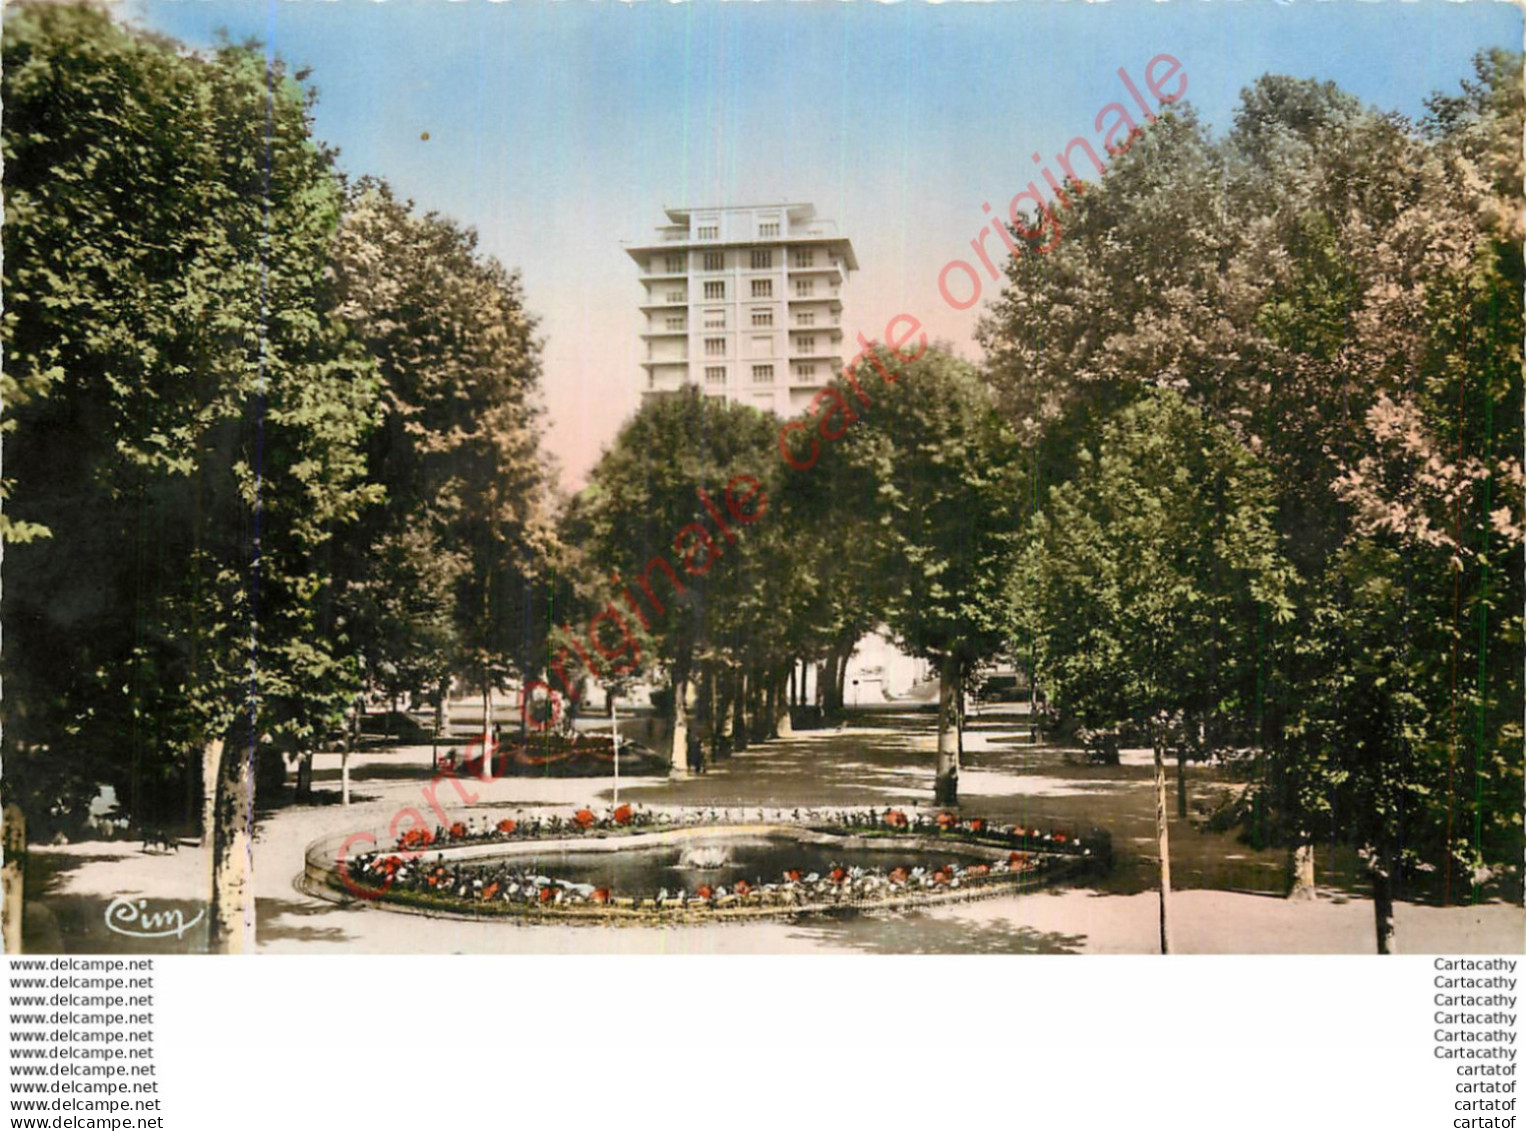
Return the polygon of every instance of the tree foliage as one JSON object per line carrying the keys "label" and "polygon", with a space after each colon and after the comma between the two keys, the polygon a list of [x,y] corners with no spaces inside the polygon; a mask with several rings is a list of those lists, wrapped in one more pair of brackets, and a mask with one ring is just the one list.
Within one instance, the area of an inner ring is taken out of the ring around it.
{"label": "tree foliage", "polygon": [[[1053,504],[1080,503],[1063,483],[1091,483],[1097,473],[1076,460],[1149,388],[1171,389],[1269,474],[1271,520],[1295,577],[1295,616],[1264,630],[1266,805],[1280,834],[1296,841],[1316,827],[1366,850],[1380,887],[1421,865],[1444,872],[1443,893],[1456,897],[1452,875],[1479,875],[1520,855],[1522,526],[1520,137],[1523,116],[1518,57],[1485,54],[1460,95],[1435,97],[1423,124],[1373,110],[1332,85],[1265,75],[1244,92],[1231,132],[1212,138],[1188,110],[1167,114],[1111,166],[1102,185],[1071,186],[1063,243],[1046,256],[1022,255],[1008,263],[1008,286],[980,329],[1003,406],[1037,451],[1035,466]],[[1080,538],[1060,548],[1077,574],[1099,588],[1087,601],[1111,602],[1102,563]],[[1107,666],[1119,643],[1095,636],[1058,662],[1076,672]],[[1105,524],[1124,531],[1139,520],[1117,510]],[[1167,680],[1188,696],[1196,667]],[[1124,603],[1149,608],[1149,593]]]}

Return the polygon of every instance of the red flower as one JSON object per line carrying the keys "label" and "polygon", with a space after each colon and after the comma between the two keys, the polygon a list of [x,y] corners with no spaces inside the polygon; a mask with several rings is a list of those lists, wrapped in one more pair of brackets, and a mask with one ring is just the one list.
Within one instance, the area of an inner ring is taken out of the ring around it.
{"label": "red flower", "polygon": [[982,833],[985,829],[985,821],[981,818],[972,818],[968,823],[969,830],[974,833]]}
{"label": "red flower", "polygon": [[516,823],[513,819],[504,819],[499,821],[496,827],[499,832],[505,834],[511,834],[515,831]]}
{"label": "red flower", "polygon": [[1014,851],[1009,854],[1009,867],[1016,871],[1026,871],[1030,864],[1031,858],[1030,854],[1024,852]]}
{"label": "red flower", "polygon": [[487,900],[491,900],[497,893],[499,889],[499,883],[496,880],[485,887],[481,894],[482,899]]}
{"label": "red flower", "polygon": [[989,872],[989,866],[982,864],[971,865],[967,870],[965,874],[970,877],[986,876]]}
{"label": "red flower", "polygon": [[737,881],[733,889],[734,893],[739,896],[745,896],[749,894],[752,889],[745,879]]}
{"label": "red flower", "polygon": [[908,879],[908,873],[904,867],[896,867],[888,874],[888,879],[891,884],[898,885],[904,885]]}
{"label": "red flower", "polygon": [[1053,835],[1054,842],[1064,844],[1068,839],[1068,834],[1064,832],[1055,832]]}
{"label": "red flower", "polygon": [[696,895],[699,899],[706,900],[710,899],[714,894],[714,890],[708,885],[702,885],[696,890]]}
{"label": "red flower", "polygon": [[948,885],[952,878],[952,874],[946,867],[933,872],[931,878],[935,885]]}
{"label": "red flower", "polygon": [[632,807],[628,804],[624,804],[615,809],[613,815],[614,821],[619,825],[628,825],[631,821],[633,816]]}
{"label": "red flower", "polygon": [[461,822],[455,822],[450,827],[450,835],[455,838],[461,838],[467,836],[467,828],[465,824]]}
{"label": "red flower", "polygon": [[594,813],[590,810],[585,808],[577,811],[574,815],[574,820],[580,828],[585,830],[593,825],[597,819]]}
{"label": "red flower", "polygon": [[788,882],[799,882],[802,877],[802,872],[794,869],[785,870],[784,877]]}
{"label": "red flower", "polygon": [[839,867],[832,870],[829,874],[831,881],[835,883],[841,883],[846,878],[846,874],[845,870]]}
{"label": "red flower", "polygon": [[957,817],[951,813],[944,812],[937,815],[936,820],[937,827],[941,830],[945,830],[953,828],[957,825]]}
{"label": "red flower", "polygon": [[888,827],[895,828],[906,828],[908,824],[908,819],[905,813],[899,810],[890,810],[885,815],[884,822]]}
{"label": "red flower", "polygon": [[597,888],[591,894],[590,898],[592,902],[599,904],[607,904],[610,899],[610,891],[606,888]]}
{"label": "red flower", "polygon": [[541,888],[539,892],[539,902],[544,903],[551,902],[559,889],[549,886]]}
{"label": "red flower", "polygon": [[399,846],[408,850],[420,849],[433,843],[434,837],[430,831],[422,828],[413,828],[404,833],[398,839]]}

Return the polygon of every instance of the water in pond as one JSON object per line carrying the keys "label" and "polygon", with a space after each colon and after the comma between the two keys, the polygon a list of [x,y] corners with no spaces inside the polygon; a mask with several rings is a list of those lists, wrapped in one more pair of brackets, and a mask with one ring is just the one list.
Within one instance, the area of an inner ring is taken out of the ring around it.
{"label": "water in pond", "polygon": [[944,849],[926,850],[907,844],[886,843],[883,847],[853,847],[799,840],[787,836],[744,835],[720,839],[709,839],[607,852],[569,851],[516,854],[496,860],[473,860],[478,867],[492,868],[501,863],[516,871],[529,871],[562,883],[585,884],[607,888],[616,894],[638,898],[652,897],[665,888],[670,892],[693,891],[702,885],[727,889],[742,879],[753,885],[781,882],[787,869],[826,877],[834,867],[888,870],[898,867],[933,869],[953,862],[963,865],[990,861],[988,856]]}

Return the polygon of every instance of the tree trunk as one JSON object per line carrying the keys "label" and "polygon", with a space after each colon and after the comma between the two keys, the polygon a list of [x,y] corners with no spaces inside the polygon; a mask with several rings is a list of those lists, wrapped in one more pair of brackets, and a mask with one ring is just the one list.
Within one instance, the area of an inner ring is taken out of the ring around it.
{"label": "tree trunk", "polygon": [[[432,766],[432,773],[438,771],[439,755],[439,740],[443,727],[444,703],[445,692],[444,684],[438,686],[433,733],[431,740]],[[348,753],[348,748],[346,748],[346,756]]]}
{"label": "tree trunk", "polygon": [[211,858],[212,890],[210,913],[210,943],[214,952],[236,954],[253,952],[255,939],[255,917],[251,879],[253,772],[256,751],[252,734],[243,744],[223,744],[217,772]]}
{"label": "tree trunk", "polygon": [[739,668],[734,681],[733,716],[733,751],[746,750],[750,743],[751,733],[751,721],[749,715],[749,697],[750,691],[747,668]]}
{"label": "tree trunk", "polygon": [[712,667],[704,680],[702,698],[704,704],[706,721],[706,736],[708,741],[709,759],[712,763],[720,758],[721,724],[720,720],[721,700],[719,685],[721,677],[718,667]]}
{"label": "tree trunk", "polygon": [[1374,856],[1369,867],[1369,874],[1373,887],[1373,891],[1376,937],[1376,952],[1380,955],[1396,954],[1392,877],[1392,866],[1386,857]]}
{"label": "tree trunk", "polygon": [[685,687],[685,718],[690,737],[686,740],[689,754],[694,760],[692,769],[704,774],[711,764],[708,748],[701,738],[702,705],[700,701],[700,690],[706,678],[703,673],[691,673]]}
{"label": "tree trunk", "polygon": [[767,694],[768,690],[766,677],[760,669],[754,668],[749,675],[750,706],[749,710],[753,741],[764,742],[770,737],[769,731],[770,723]]}
{"label": "tree trunk", "polygon": [[215,811],[217,790],[224,743],[223,739],[212,739],[207,742],[203,749],[202,764],[202,783],[203,789],[201,831],[201,842],[204,847],[212,844],[215,825]]}
{"label": "tree trunk", "polygon": [[959,662],[955,656],[949,655],[943,659],[941,669],[937,740],[937,751],[934,804],[944,806],[958,806],[959,741],[959,725],[956,699],[959,682]]}
{"label": "tree trunk", "polygon": [[966,712],[965,694],[961,679],[955,690],[954,700],[956,715],[956,733],[959,764],[962,765],[964,753],[963,740],[963,731],[965,726]]}
{"label": "tree trunk", "polygon": [[791,710],[793,697],[792,688],[794,680],[794,666],[792,661],[787,672],[782,670],[777,678],[776,711],[773,730],[776,737],[785,738],[793,737]]}
{"label": "tree trunk", "polygon": [[799,705],[798,665],[791,659],[788,677],[789,706],[793,708]]}
{"label": "tree trunk", "polygon": [[1167,796],[1163,746],[1164,738],[1158,726],[1152,732],[1155,777],[1156,809],[1155,815],[1159,864],[1159,934],[1161,954],[1171,954],[1170,927],[1169,920],[1170,882],[1169,834],[1167,816]]}
{"label": "tree trunk", "polygon": [[306,751],[299,754],[296,788],[296,799],[300,802],[310,801],[312,793],[313,751]]}
{"label": "tree trunk", "polygon": [[1186,766],[1187,762],[1187,750],[1185,743],[1177,750],[1177,810],[1179,818],[1185,819],[1189,816]]}
{"label": "tree trunk", "polygon": [[834,674],[834,700],[837,714],[841,716],[844,712],[847,668],[852,654],[852,645],[849,645],[846,651],[839,653]]}
{"label": "tree trunk", "polygon": [[689,734],[688,704],[689,676],[687,671],[674,670],[672,682],[671,732],[670,776],[681,778],[689,776],[690,771],[688,756]]}
{"label": "tree trunk", "polygon": [[482,781],[487,782],[492,780],[492,763],[495,752],[492,748],[492,713],[490,676],[485,666],[483,676],[483,735],[481,744],[483,753]]}
{"label": "tree trunk", "polygon": [[734,676],[717,674],[716,707],[716,749],[719,757],[728,757],[734,749]]}
{"label": "tree trunk", "polygon": [[26,824],[23,811],[13,804],[3,807],[3,864],[0,868],[0,936],[5,954],[13,956],[22,954],[26,844]]}
{"label": "tree trunk", "polygon": [[1312,900],[1316,897],[1314,845],[1306,834],[1300,834],[1289,852],[1289,884],[1288,899],[1303,901]]}

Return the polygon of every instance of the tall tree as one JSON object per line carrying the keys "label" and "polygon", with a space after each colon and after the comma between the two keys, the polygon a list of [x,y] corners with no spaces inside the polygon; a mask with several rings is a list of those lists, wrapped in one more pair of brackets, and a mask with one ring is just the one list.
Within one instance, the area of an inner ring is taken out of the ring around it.
{"label": "tall tree", "polygon": [[487,691],[507,674],[528,674],[544,659],[546,568],[554,555],[547,460],[541,450],[540,349],[520,278],[480,251],[475,232],[397,198],[385,182],[367,177],[353,186],[336,247],[331,283],[337,311],[376,360],[382,383],[382,425],[373,433],[368,454],[369,477],[386,489],[386,504],[374,511],[349,563],[359,643],[373,681],[392,692],[431,690],[439,694],[452,667]]}
{"label": "tall tree", "polygon": [[[1521,764],[1512,728],[1521,694],[1510,663],[1519,638],[1512,565],[1519,550],[1519,342],[1520,88],[1513,58],[1486,56],[1461,96],[1435,99],[1424,127],[1367,107],[1332,85],[1265,75],[1245,91],[1230,134],[1211,140],[1186,111],[1165,116],[1114,160],[1103,184],[1069,188],[1064,240],[1046,256],[1023,252],[1008,265],[1009,287],[981,328],[1003,405],[1039,446],[1038,477],[1050,483],[1071,478],[1089,426],[1148,385],[1171,387],[1232,433],[1272,472],[1278,529],[1309,604],[1294,622],[1266,625],[1263,736],[1268,772],[1263,798],[1273,833],[1291,844],[1303,883],[1312,883],[1311,843],[1317,830],[1358,840],[1374,859],[1386,854],[1350,815],[1385,788],[1407,795],[1405,848],[1373,871],[1378,892],[1404,861],[1484,875],[1520,827],[1488,799],[1510,794]],[[1408,677],[1381,685],[1408,698],[1382,709],[1405,723],[1353,747],[1330,699],[1355,653],[1337,635],[1371,639],[1370,617],[1392,613],[1369,598],[1385,582],[1405,595]],[[1431,779],[1421,750],[1446,752],[1446,788]],[[1458,847],[1465,816],[1471,816],[1473,850]],[[1435,838],[1422,831],[1439,820],[1453,834]]]}
{"label": "tall tree", "polygon": [[1155,390],[1104,423],[1094,449],[1080,451],[1080,474],[1050,492],[1035,525],[1019,599],[1038,629],[1041,673],[1057,705],[1103,727],[1128,721],[1148,731],[1154,753],[1158,848],[1161,873],[1161,948],[1168,951],[1169,858],[1164,756],[1174,746],[1180,761],[1199,726],[1224,721],[1254,735],[1259,631],[1266,622],[1291,620],[1290,573],[1277,548],[1271,477],[1222,426],[1212,425],[1175,393]]}
{"label": "tall tree", "polygon": [[[593,471],[577,503],[580,538],[605,581],[603,602],[623,623],[635,622],[648,636],[654,654],[647,658],[666,671],[671,689],[672,767],[676,774],[687,772],[696,668],[719,658],[720,651],[736,640],[724,620],[747,595],[748,580],[755,576],[745,565],[759,552],[751,525],[774,521],[768,509],[777,493],[778,457],[775,448],[776,421],[746,406],[728,406],[690,389],[673,396],[648,400],[625,426]],[[753,602],[746,619],[771,617],[772,611]]]}
{"label": "tall tree", "polygon": [[976,663],[1005,647],[1012,628],[1006,597],[1024,499],[1015,439],[997,414],[987,387],[972,367],[937,349],[927,349],[909,362],[887,349],[874,352],[873,366],[884,371],[867,396],[843,380],[831,386],[839,408],[824,407],[823,427],[853,424],[840,442],[841,458],[856,470],[853,484],[832,483],[874,516],[880,527],[877,566],[884,579],[884,617],[892,631],[911,652],[939,664],[941,683],[934,796],[937,804],[957,805],[962,693]]}
{"label": "tall tree", "polygon": [[5,736],[27,782],[52,783],[27,771],[49,759],[73,764],[80,792],[102,778],[117,782],[135,820],[153,814],[167,776],[191,780],[198,760],[216,780],[211,917],[214,946],[236,950],[252,942],[252,897],[248,884],[254,756],[265,737],[293,743],[330,724],[355,682],[332,612],[331,541],[378,493],[363,482],[363,442],[377,403],[371,364],[326,313],[320,288],[341,200],[328,151],[312,142],[309,93],[277,60],[229,46],[205,58],[123,28],[95,9],[41,5],[22,9],[5,22],[6,343],[8,371],[34,395],[11,418],[12,499],[17,518],[53,533],[13,550],[6,596],[7,687],[24,695]]}

